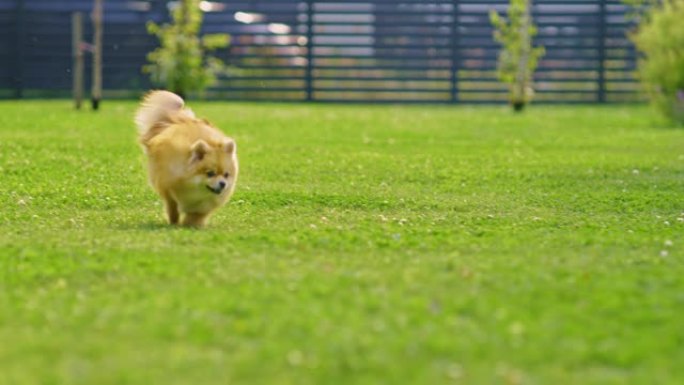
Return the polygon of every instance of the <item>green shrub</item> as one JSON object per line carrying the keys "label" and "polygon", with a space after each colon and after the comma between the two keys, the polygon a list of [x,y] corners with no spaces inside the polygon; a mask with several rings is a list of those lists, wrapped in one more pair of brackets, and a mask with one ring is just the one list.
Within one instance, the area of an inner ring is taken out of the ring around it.
{"label": "green shrub", "polygon": [[160,42],[160,47],[149,53],[147,57],[150,64],[143,66],[143,72],[149,73],[153,82],[184,97],[190,92],[203,90],[215,83],[217,75],[224,71],[225,65],[221,60],[208,53],[217,49],[227,47],[229,43],[229,36],[225,34],[207,34],[200,38],[199,33],[201,28],[203,15],[199,7],[199,0],[182,0],[172,12],[172,23],[160,25],[150,21],[147,26],[148,32],[158,38]]}
{"label": "green shrub", "polygon": [[509,98],[515,110],[521,110],[531,99],[533,94],[532,87],[532,77],[539,60],[545,52],[543,47],[532,47],[532,39],[537,32],[530,13],[530,0],[511,0],[507,13],[508,20],[504,20],[496,11],[490,11],[490,19],[494,29],[494,39],[502,45],[498,57],[497,74],[500,80],[509,85]]}
{"label": "green shrub", "polygon": [[668,117],[674,121],[684,124],[684,0],[663,0],[661,4],[656,4],[642,15],[642,21],[632,38],[642,55],[638,63],[638,72],[641,80],[646,89],[653,104]]}

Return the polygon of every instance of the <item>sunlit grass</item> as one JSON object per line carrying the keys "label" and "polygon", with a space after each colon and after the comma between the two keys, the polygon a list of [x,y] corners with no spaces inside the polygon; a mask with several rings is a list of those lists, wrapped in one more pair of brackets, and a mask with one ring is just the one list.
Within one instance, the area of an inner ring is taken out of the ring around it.
{"label": "sunlit grass", "polygon": [[239,383],[290,384],[679,384],[684,376],[684,269],[682,262],[684,214],[684,131],[663,126],[645,107],[534,107],[518,117],[502,107],[361,106],[191,103],[192,108],[236,138],[241,164],[240,180],[232,202],[217,213],[206,230],[179,229],[165,225],[159,200],[146,183],[142,154],[136,144],[132,122],[134,102],[108,102],[101,113],[73,112],[66,101],[0,102],[0,384],[214,384]]}

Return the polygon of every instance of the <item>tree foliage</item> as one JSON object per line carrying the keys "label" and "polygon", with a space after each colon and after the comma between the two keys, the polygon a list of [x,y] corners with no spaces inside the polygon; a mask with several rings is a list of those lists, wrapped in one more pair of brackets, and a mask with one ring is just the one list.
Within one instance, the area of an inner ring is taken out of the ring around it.
{"label": "tree foliage", "polygon": [[635,33],[631,37],[642,55],[638,62],[638,72],[641,80],[653,104],[668,117],[680,123],[684,123],[684,0],[663,0],[661,4],[653,6],[641,16],[641,21]]}
{"label": "tree foliage", "polygon": [[532,39],[537,32],[530,13],[530,0],[511,0],[507,12],[507,20],[494,11],[490,11],[490,20],[494,28],[494,39],[502,45],[498,56],[497,75],[500,80],[509,85],[509,97],[514,106],[521,108],[526,103],[530,101],[532,96],[532,77],[540,59],[544,54],[545,50],[542,46],[532,47]]}
{"label": "tree foliage", "polygon": [[154,83],[180,95],[185,96],[190,92],[203,90],[215,83],[217,75],[224,71],[225,65],[221,60],[209,53],[229,45],[229,35],[223,34],[208,34],[200,37],[203,14],[199,7],[199,0],[181,0],[172,12],[172,23],[160,25],[153,22],[147,24],[148,33],[157,37],[160,43],[159,47],[147,55],[148,64],[143,67],[143,72],[150,74],[151,78]]}

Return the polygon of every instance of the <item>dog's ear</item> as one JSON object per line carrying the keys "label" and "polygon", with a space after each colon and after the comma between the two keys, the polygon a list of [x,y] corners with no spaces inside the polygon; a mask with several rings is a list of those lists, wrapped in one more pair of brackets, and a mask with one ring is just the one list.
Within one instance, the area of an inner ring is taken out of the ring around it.
{"label": "dog's ear", "polygon": [[235,141],[232,139],[226,139],[223,144],[223,149],[226,153],[231,154],[231,155],[235,153],[237,148]]}
{"label": "dog's ear", "polygon": [[197,162],[202,160],[209,151],[209,145],[204,141],[200,139],[195,142],[191,147],[191,160],[190,158],[191,163]]}

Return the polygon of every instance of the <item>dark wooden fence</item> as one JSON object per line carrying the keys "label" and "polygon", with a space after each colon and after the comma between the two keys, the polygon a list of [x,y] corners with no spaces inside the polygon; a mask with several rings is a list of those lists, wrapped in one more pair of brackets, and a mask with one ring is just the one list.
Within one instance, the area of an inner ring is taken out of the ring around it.
{"label": "dark wooden fence", "polygon": [[[231,47],[219,55],[231,65],[231,70],[210,92],[213,97],[246,100],[266,100],[476,103],[505,101],[507,90],[495,79],[497,45],[493,40],[488,15],[490,9],[505,11],[507,0],[367,0],[313,1],[264,0],[226,1],[202,1],[205,12],[204,32],[229,33],[232,37]],[[534,0],[533,16],[540,32],[534,42],[546,47],[546,53],[535,76],[536,100],[546,102],[619,102],[640,100],[639,87],[634,78],[636,54],[626,34],[632,26],[626,15],[629,11],[619,0]],[[71,84],[71,12],[78,11],[88,14],[92,7],[92,0],[0,0],[0,97],[63,96],[68,94]],[[105,0],[104,87],[107,96],[129,95],[151,87],[141,69],[147,53],[156,46],[156,41],[146,33],[145,22],[168,20],[168,0]],[[86,36],[90,36],[90,25],[86,22]]]}

